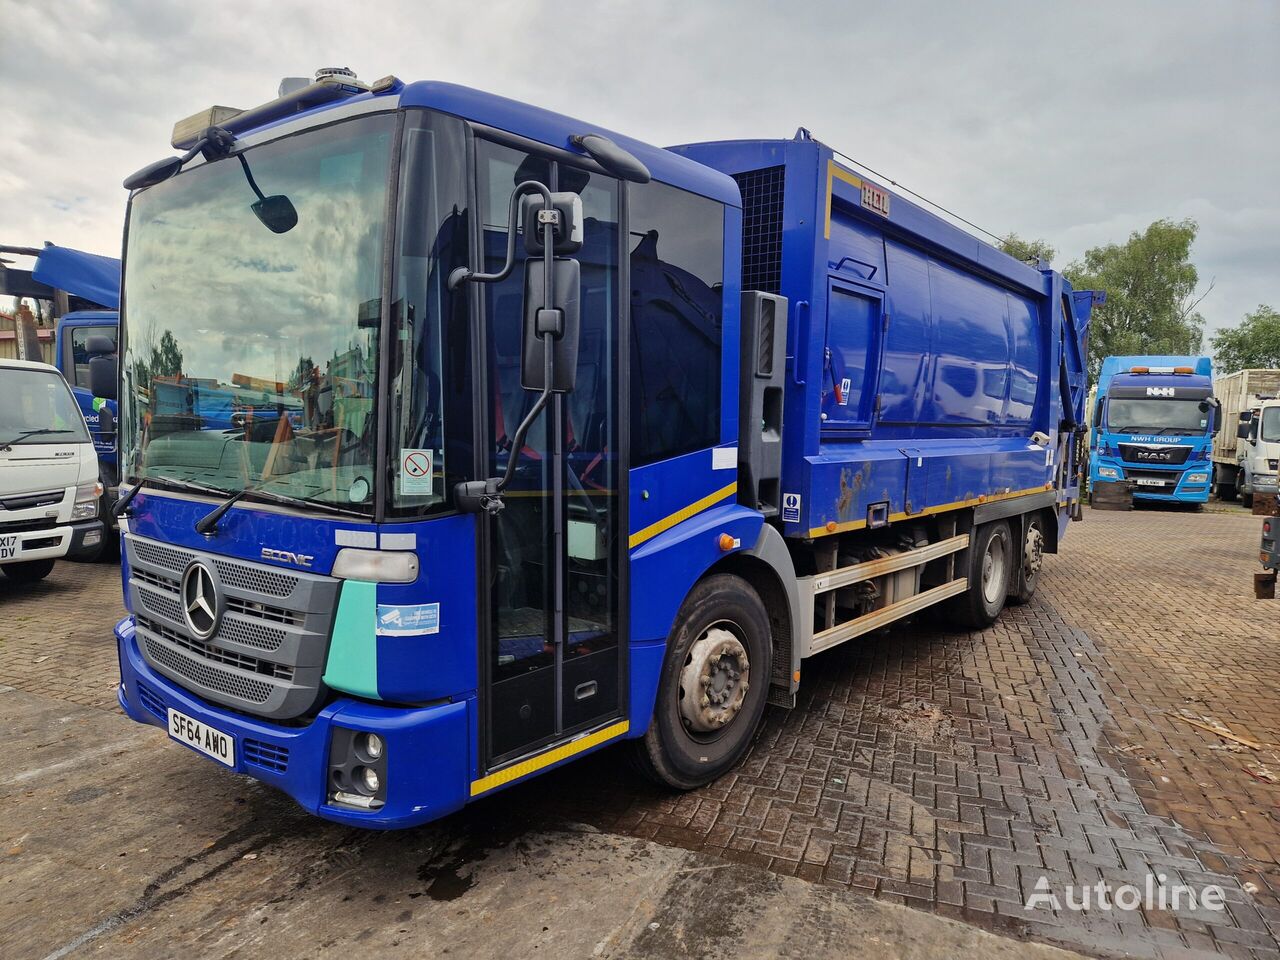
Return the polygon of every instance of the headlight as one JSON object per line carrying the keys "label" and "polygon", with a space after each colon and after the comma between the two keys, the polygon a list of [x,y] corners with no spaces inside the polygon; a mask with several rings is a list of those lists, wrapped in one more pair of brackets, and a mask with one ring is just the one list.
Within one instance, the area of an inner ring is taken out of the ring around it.
{"label": "headlight", "polygon": [[417,579],[419,566],[417,554],[406,551],[382,551],[347,547],[339,550],[331,571],[333,578],[390,583],[411,583]]}
{"label": "headlight", "polygon": [[72,521],[96,518],[98,514],[99,501],[104,489],[102,484],[96,480],[88,483],[80,484],[76,487],[76,497],[71,516]]}
{"label": "headlight", "polygon": [[1117,468],[1103,466],[1098,468],[1098,473],[1100,477],[1111,479],[1119,479],[1120,475]]}
{"label": "headlight", "polygon": [[1186,482],[1194,484],[1207,482],[1208,478],[1207,473],[1190,473],[1192,474],[1187,474],[1185,478]]}

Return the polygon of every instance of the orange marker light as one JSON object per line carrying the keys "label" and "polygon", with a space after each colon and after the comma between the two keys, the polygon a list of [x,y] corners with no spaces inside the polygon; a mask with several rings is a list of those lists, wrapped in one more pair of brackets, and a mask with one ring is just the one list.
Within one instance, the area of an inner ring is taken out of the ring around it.
{"label": "orange marker light", "polygon": [[801,671],[797,670],[793,673],[794,682],[799,683],[801,675]]}
{"label": "orange marker light", "polygon": [[718,545],[722,552],[727,552],[732,550],[741,542],[727,533],[722,533],[718,539]]}
{"label": "orange marker light", "polygon": [[826,525],[826,530],[829,532],[833,532],[837,529],[837,525],[835,521],[828,521]]}

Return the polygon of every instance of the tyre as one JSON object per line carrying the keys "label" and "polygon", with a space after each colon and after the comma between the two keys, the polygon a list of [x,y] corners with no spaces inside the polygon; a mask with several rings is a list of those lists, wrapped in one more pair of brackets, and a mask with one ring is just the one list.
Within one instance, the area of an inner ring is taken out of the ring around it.
{"label": "tyre", "polygon": [[967,589],[950,601],[947,611],[952,621],[968,628],[981,629],[991,625],[1004,607],[1009,590],[1012,550],[1010,527],[1006,521],[1001,520],[979,526],[973,531],[967,557],[966,569],[960,575],[968,575]]}
{"label": "tyre", "polygon": [[735,576],[719,573],[697,583],[683,603],[669,637],[652,720],[645,737],[633,743],[636,762],[643,773],[659,783],[680,790],[695,789],[721,776],[737,764],[750,746],[765,709],[771,667],[772,647],[768,615],[762,601],[746,582]]}
{"label": "tyre", "polygon": [[1240,501],[1243,506],[1247,508],[1252,508],[1254,497],[1252,493],[1240,493]]}
{"label": "tyre", "polygon": [[0,570],[8,578],[18,583],[33,583],[43,579],[53,570],[55,560],[50,559],[12,563],[0,566]]}
{"label": "tyre", "polygon": [[1020,559],[1015,550],[1010,577],[1010,586],[1008,594],[1008,602],[1015,605],[1026,604],[1032,597],[1037,587],[1043,561],[1044,545],[1046,540],[1043,517],[1039,514],[1033,514],[1027,518]]}

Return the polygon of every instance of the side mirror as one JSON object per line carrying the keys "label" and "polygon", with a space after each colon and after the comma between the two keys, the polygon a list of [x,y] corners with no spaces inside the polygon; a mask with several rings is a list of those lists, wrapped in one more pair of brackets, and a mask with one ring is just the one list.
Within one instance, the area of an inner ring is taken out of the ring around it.
{"label": "side mirror", "polygon": [[93,396],[113,400],[117,399],[118,362],[114,355],[96,355],[90,358],[88,366],[89,388]]}
{"label": "side mirror", "polygon": [[264,196],[250,205],[257,218],[274,233],[281,234],[288,232],[299,223],[296,209],[288,197],[283,195]]}
{"label": "side mirror", "polygon": [[525,264],[524,291],[524,318],[521,357],[521,382],[523,389],[542,392],[546,385],[547,344],[551,343],[553,366],[551,393],[569,393],[575,388],[577,370],[580,323],[580,264],[575,258],[554,259],[554,298],[551,310],[544,309],[545,260],[528,260]]}
{"label": "side mirror", "polygon": [[116,432],[116,427],[114,415],[109,406],[104,404],[99,411],[99,431],[104,441],[105,440],[113,439]]}
{"label": "side mirror", "polygon": [[[552,204],[557,215],[553,222],[553,246],[555,255],[574,254],[581,248],[583,240],[583,209],[581,197],[575,193],[558,192],[551,194]],[[545,212],[543,198],[537,194],[525,194],[521,200],[521,212],[526,250],[530,257],[542,256],[544,251],[543,242],[544,216]]]}
{"label": "side mirror", "polygon": [[1252,415],[1252,411],[1247,411],[1240,414],[1236,434],[1238,439],[1248,439],[1251,427]]}
{"label": "side mirror", "polygon": [[1093,421],[1093,426],[1095,430],[1099,429],[1101,427],[1103,414],[1103,403],[1100,399],[1095,406]]}

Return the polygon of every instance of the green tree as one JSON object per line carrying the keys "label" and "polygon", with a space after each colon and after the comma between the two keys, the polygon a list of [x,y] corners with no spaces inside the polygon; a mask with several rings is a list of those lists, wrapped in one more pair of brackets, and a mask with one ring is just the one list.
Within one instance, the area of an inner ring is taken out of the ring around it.
{"label": "green tree", "polygon": [[1244,369],[1271,368],[1280,368],[1280,312],[1263,303],[1253,312],[1246,315],[1238,326],[1224,329],[1211,338],[1216,364],[1220,372],[1229,373]]}
{"label": "green tree", "polygon": [[999,245],[1002,251],[1024,262],[1035,262],[1038,258],[1051,263],[1056,256],[1057,250],[1044,239],[1024,240],[1015,233],[1011,233],[1002,239]]}
{"label": "green tree", "polygon": [[1196,354],[1201,349],[1204,319],[1195,309],[1213,287],[1213,283],[1197,298],[1198,272],[1190,260],[1190,250],[1199,228],[1194,220],[1173,221],[1160,219],[1141,232],[1134,231],[1125,244],[1110,244],[1088,250],[1081,261],[1073,262],[1064,272],[1076,289],[1105,290],[1107,303],[1093,311],[1089,340],[1089,372],[1096,378],[1103,358],[1111,355]]}

